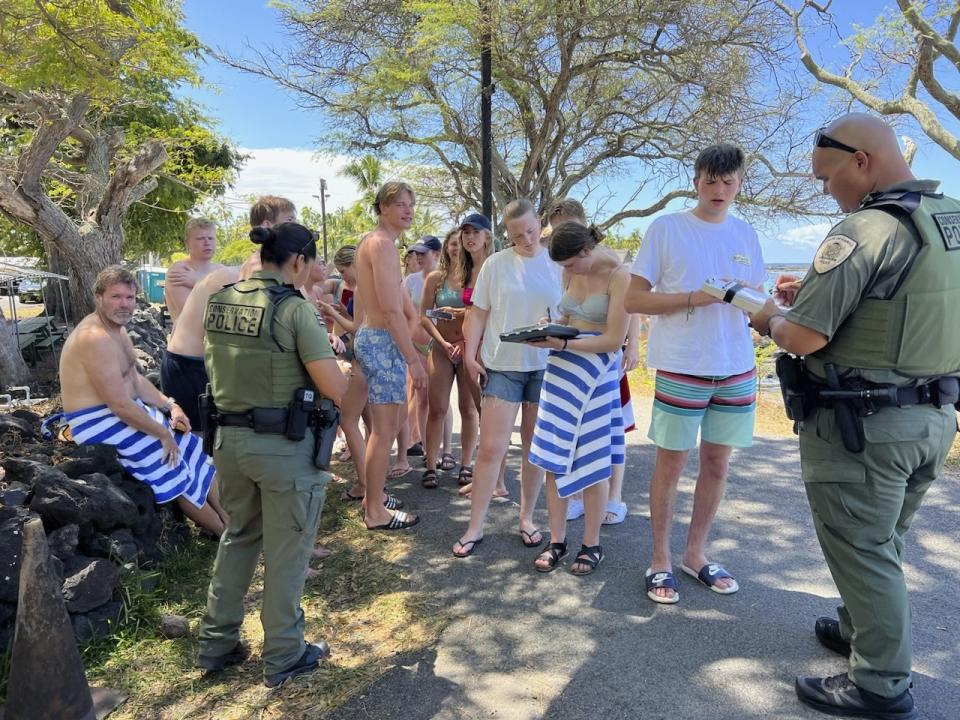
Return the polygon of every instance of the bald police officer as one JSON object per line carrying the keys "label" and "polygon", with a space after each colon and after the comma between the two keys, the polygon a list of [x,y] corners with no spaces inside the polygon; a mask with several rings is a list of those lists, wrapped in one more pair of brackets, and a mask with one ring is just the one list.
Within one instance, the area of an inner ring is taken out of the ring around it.
{"label": "bald police officer", "polygon": [[838,620],[821,617],[814,626],[821,644],[849,658],[849,672],[829,678],[797,677],[796,690],[801,701],[825,713],[868,718],[911,718],[916,716],[910,691],[911,663],[910,611],[902,569],[903,538],[927,490],[940,473],[957,429],[956,412],[960,361],[960,202],[936,192],[939,183],[915,179],[903,158],[891,128],[873,116],[850,113],[817,132],[812,162],[814,174],[847,215],[824,239],[802,284],[790,277],[778,278],[778,297],[789,309],[785,314],[771,301],[751,319],[754,327],[790,352],[803,357],[802,366],[783,358],[778,365],[790,416],[799,421],[801,469],[820,545],[842,599]]}
{"label": "bald police officer", "polygon": [[205,323],[204,357],[217,410],[213,454],[222,485],[222,502],[231,517],[221,540],[208,593],[207,612],[201,624],[199,666],[215,672],[245,659],[248,650],[238,635],[244,616],[243,600],[255,570],[262,545],[264,561],[264,584],[262,606],[264,683],[272,688],[290,677],[315,669],[330,652],[326,642],[306,643],[303,636],[304,615],[299,602],[329,477],[314,466],[315,393],[339,403],[348,382],[339,369],[324,326],[314,307],[293,288],[303,286],[317,258],[313,232],[293,222],[251,230],[251,239],[260,245],[262,267],[247,280],[230,285],[209,297]]}

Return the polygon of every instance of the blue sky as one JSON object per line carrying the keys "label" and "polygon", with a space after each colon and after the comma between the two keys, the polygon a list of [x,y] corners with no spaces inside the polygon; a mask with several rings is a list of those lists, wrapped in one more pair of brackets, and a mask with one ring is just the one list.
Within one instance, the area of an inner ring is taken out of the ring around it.
{"label": "blue sky", "polygon": [[[338,157],[317,157],[313,152],[315,140],[323,134],[322,118],[314,111],[301,109],[290,95],[268,80],[235,71],[211,60],[201,69],[209,88],[188,91],[219,124],[220,132],[251,155],[233,190],[228,193],[228,204],[242,212],[246,195],[270,192],[290,196],[297,204],[318,207],[319,178],[324,177],[328,183],[328,210],[352,203],[358,195],[349,182],[336,175],[346,159]],[[204,0],[185,0],[183,7],[187,26],[206,44],[240,55],[245,45],[280,46],[288,42],[278,22],[279,14],[262,0],[235,0],[229,4]],[[767,262],[808,262],[830,225],[829,221],[805,221],[786,218],[758,229]],[[908,132],[919,147],[913,166],[916,175],[949,181],[957,176],[958,163],[918,131]],[[891,4],[874,0],[834,3],[838,24],[842,32],[850,32],[854,22],[870,25],[876,15]],[[828,60],[837,56],[836,39],[825,35],[810,45],[813,52]],[[617,197],[627,198],[634,191],[632,187],[611,188]],[[629,225],[643,230],[653,218],[647,218]],[[669,210],[684,208],[684,203],[675,203]],[[953,122],[953,132],[960,130]]]}

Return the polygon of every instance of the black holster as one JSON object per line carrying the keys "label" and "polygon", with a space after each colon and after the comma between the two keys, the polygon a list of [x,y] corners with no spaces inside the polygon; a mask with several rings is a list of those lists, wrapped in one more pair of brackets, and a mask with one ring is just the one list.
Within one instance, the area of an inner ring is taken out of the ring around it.
{"label": "black holster", "polygon": [[316,417],[316,422],[314,426],[315,441],[314,454],[314,466],[320,469],[328,470],[331,462],[333,449],[340,418],[340,411],[331,400],[324,398],[320,401]]}
{"label": "black holster", "polygon": [[[853,399],[833,399],[832,404],[835,420],[840,431],[844,446],[849,452],[858,453],[864,451],[865,440],[862,417]],[[838,391],[842,390],[834,363],[824,363],[825,378],[828,388],[833,391]]]}
{"label": "black holster", "polygon": [[787,417],[794,421],[794,432],[797,432],[814,407],[812,387],[808,379],[802,358],[786,353],[782,353],[777,357],[775,365]]}
{"label": "black holster", "polygon": [[217,423],[217,409],[215,404],[211,384],[206,385],[205,393],[199,396],[200,423],[200,427],[202,438],[202,450],[207,456],[212,456]]}

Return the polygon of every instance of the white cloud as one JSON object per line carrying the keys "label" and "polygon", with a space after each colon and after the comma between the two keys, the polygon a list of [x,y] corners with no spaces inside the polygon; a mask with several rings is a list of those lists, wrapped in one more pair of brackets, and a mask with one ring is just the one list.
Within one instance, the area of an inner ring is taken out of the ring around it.
{"label": "white cloud", "polygon": [[322,156],[310,150],[291,148],[240,148],[240,152],[249,156],[238,174],[237,182],[227,196],[228,205],[239,213],[245,213],[248,208],[247,197],[269,194],[285,197],[293,201],[298,209],[308,205],[320,212],[319,191],[320,177],[327,181],[326,207],[329,213],[340,207],[348,207],[360,198],[360,193],[352,181],[339,175],[341,170],[351,159],[343,156]]}
{"label": "white cloud", "polygon": [[784,245],[790,247],[805,248],[816,248],[826,236],[833,224],[826,222],[821,223],[809,224],[789,229],[779,235],[778,240]]}

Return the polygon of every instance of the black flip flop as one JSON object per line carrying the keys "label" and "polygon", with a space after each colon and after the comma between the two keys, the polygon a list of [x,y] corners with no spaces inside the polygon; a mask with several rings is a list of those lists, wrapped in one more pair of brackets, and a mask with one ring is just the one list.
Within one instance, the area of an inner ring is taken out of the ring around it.
{"label": "black flip flop", "polygon": [[[543,533],[539,529],[535,529],[531,534],[521,529],[520,531],[521,541],[525,547],[533,548],[538,547],[543,543],[544,539]],[[533,536],[538,533],[542,536],[537,541],[533,541]]]}
{"label": "black flip flop", "polygon": [[[483,541],[483,537],[478,539],[464,542],[459,540],[458,543],[462,549],[460,553],[452,551],[453,556],[459,558],[466,558],[473,554],[477,546]],[[468,547],[469,545],[469,550],[463,550]]]}

